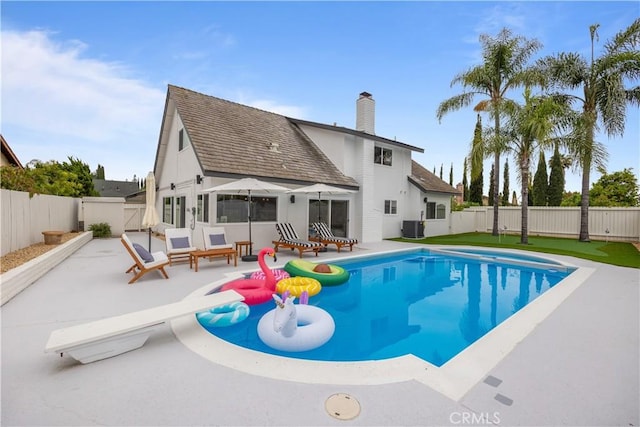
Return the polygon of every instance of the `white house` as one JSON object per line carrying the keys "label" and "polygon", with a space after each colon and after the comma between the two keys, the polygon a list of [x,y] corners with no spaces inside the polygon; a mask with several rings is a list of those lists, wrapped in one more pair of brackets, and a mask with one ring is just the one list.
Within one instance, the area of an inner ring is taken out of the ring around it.
{"label": "white house", "polygon": [[252,238],[257,248],[270,245],[277,236],[274,224],[278,222],[290,222],[302,237],[306,237],[309,224],[318,220],[319,208],[322,221],[328,223],[336,235],[352,237],[364,242],[402,236],[404,227],[411,226],[412,232],[405,230],[406,235],[415,234],[414,225],[421,220],[426,219],[426,235],[448,234],[451,195],[458,193],[455,189],[412,160],[412,152],[424,152],[421,148],[378,136],[374,132],[375,102],[370,94],[362,92],[356,103],[356,128],[352,129],[291,118],[169,85],[154,167],[157,185],[157,207],[161,220],[158,231],[174,227],[192,227],[196,244],[202,246],[200,228],[206,225],[224,225],[228,239],[248,240],[246,193],[206,193],[204,189],[242,178],[251,177],[293,189],[317,183],[321,183],[355,191],[350,194],[321,196],[289,193],[252,193]]}

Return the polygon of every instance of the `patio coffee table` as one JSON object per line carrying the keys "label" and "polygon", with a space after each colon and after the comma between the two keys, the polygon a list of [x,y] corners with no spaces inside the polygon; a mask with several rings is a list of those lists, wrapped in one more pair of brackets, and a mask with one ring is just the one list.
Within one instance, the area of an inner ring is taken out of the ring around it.
{"label": "patio coffee table", "polygon": [[195,263],[195,272],[198,272],[198,262],[199,258],[205,257],[209,258],[218,257],[227,257],[227,261],[228,265],[232,256],[234,261],[234,266],[237,266],[237,252],[232,248],[225,248],[223,249],[197,250],[189,253],[190,265],[191,269]]}

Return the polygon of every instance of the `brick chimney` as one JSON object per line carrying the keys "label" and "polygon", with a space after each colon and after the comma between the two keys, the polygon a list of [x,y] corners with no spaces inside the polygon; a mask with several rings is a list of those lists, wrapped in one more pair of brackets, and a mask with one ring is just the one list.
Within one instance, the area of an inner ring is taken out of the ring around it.
{"label": "brick chimney", "polygon": [[464,187],[462,183],[458,183],[456,186],[456,190],[459,192],[455,195],[456,203],[459,204],[463,204],[464,202]]}
{"label": "brick chimney", "polygon": [[356,104],[357,115],[356,120],[356,130],[368,133],[374,135],[375,133],[375,102],[370,93],[362,92],[360,94]]}

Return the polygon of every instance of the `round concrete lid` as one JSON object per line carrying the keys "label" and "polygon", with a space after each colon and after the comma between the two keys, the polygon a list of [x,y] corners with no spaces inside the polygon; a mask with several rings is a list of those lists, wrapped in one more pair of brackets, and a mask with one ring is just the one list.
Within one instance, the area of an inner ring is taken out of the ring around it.
{"label": "round concrete lid", "polygon": [[360,413],[360,403],[353,397],[344,393],[338,393],[330,396],[325,403],[325,408],[329,415],[340,420],[350,420],[356,418]]}

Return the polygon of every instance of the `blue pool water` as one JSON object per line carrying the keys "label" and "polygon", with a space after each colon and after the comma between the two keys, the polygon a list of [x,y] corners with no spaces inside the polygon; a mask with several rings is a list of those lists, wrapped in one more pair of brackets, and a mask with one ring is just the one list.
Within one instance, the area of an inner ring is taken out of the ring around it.
{"label": "blue pool water", "polygon": [[447,251],[481,256],[492,257],[515,260],[536,262],[549,264],[562,265],[558,262],[541,257],[525,254],[509,252],[495,251],[480,249],[449,248]]}
{"label": "blue pool water", "polygon": [[210,328],[209,332],[233,344],[266,353],[304,359],[331,361],[352,361],[377,360],[412,354],[439,367],[571,273],[571,269],[541,265],[537,267],[513,265],[484,258],[470,258],[468,253],[460,257],[440,254],[426,250],[410,251],[335,263],[350,271],[350,280],[342,285],[323,288],[319,294],[310,298],[310,304],[323,308],[333,316],[336,326],[334,335],[325,345],[310,351],[293,353],[274,350],[261,342],[257,334],[257,323],[262,316],[275,306],[271,302],[252,307],[248,320],[226,328]]}

